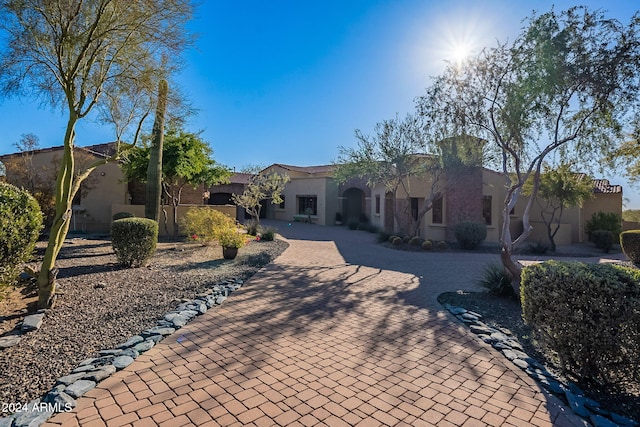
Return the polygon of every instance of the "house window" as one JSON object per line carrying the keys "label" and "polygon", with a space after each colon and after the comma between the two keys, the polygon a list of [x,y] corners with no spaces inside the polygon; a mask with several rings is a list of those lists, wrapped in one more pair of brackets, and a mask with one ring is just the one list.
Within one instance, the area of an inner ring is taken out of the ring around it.
{"label": "house window", "polygon": [[414,221],[418,220],[419,200],[418,198],[411,198],[410,202],[411,204],[411,215]]}
{"label": "house window", "polygon": [[491,225],[492,223],[492,196],[488,195],[484,195],[486,196],[483,196],[482,212],[484,220],[486,225]]}
{"label": "house window", "polygon": [[439,197],[433,200],[432,209],[432,223],[435,224],[442,224],[443,222],[443,197]]}
{"label": "house window", "polygon": [[285,209],[285,197],[286,196],[282,195],[280,197],[282,201],[281,202],[278,206],[279,206],[279,209]]}
{"label": "house window", "polygon": [[375,197],[375,214],[379,215],[380,213],[380,196],[378,193]]}
{"label": "house window", "polygon": [[309,215],[317,215],[317,196],[298,196],[298,214]]}

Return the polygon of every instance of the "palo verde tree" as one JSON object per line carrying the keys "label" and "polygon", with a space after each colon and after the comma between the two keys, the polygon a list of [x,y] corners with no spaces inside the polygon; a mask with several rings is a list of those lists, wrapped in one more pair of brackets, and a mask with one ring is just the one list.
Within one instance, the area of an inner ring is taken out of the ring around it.
{"label": "palo verde tree", "polygon": [[76,170],[74,153],[76,123],[109,101],[104,91],[125,92],[127,87],[150,88],[150,83],[168,75],[177,68],[182,51],[192,40],[184,25],[192,17],[192,3],[187,0],[164,0],[137,2],[126,0],[99,0],[93,1],[71,0],[66,2],[39,0],[1,0],[0,9],[3,18],[0,23],[6,42],[0,57],[0,88],[4,95],[32,95],[67,113],[67,124],[63,140],[64,150],[56,183],[56,212],[50,232],[50,238],[38,277],[40,308],[52,305],[55,294],[55,261],[62,246],[70,224],[72,201],[82,182],[99,164],[95,164],[82,171]]}
{"label": "palo verde tree", "polygon": [[259,223],[260,214],[263,202],[268,199],[273,204],[279,204],[283,201],[282,196],[285,186],[290,180],[289,175],[272,172],[257,170],[259,168],[251,168],[244,171],[251,174],[249,181],[246,185],[242,194],[232,194],[232,199],[235,204],[245,209],[252,219]]}
{"label": "palo verde tree", "polygon": [[[640,42],[638,35],[640,16],[635,14],[628,25],[606,18],[601,11],[591,11],[584,7],[575,7],[559,13],[554,10],[528,18],[520,35],[511,44],[500,44],[459,65],[450,64],[441,75],[435,78],[425,94],[418,100],[427,119],[437,121],[453,135],[462,133],[474,135],[486,140],[497,156],[497,162],[504,176],[506,192],[502,214],[503,220],[500,238],[502,262],[515,287],[519,286],[521,267],[512,260],[513,251],[527,238],[532,229],[529,219],[531,205],[538,193],[542,165],[550,154],[561,150],[580,160],[593,159],[623,137],[625,124],[629,122],[631,110],[638,105],[638,66]],[[523,232],[518,236],[511,236],[509,213],[516,203],[526,182],[532,175],[534,182],[523,216]]]}
{"label": "palo verde tree", "polygon": [[[438,140],[438,133],[429,123],[425,124],[414,115],[408,115],[405,119],[396,118],[379,123],[375,126],[374,135],[366,135],[357,129],[355,135],[358,141],[356,147],[339,147],[339,157],[335,164],[334,177],[339,184],[354,178],[364,179],[370,187],[380,183],[392,197],[392,214],[396,225],[401,233],[411,233],[417,236],[422,219],[432,209],[434,201],[443,196],[448,188],[456,184],[457,174],[453,173],[447,175],[446,171],[474,165],[481,163],[482,150],[480,144],[471,144],[470,140],[476,143],[476,138],[453,138]],[[410,212],[411,186],[413,180],[428,180],[429,189],[422,205],[418,212]],[[470,152],[462,147],[471,147]]]}
{"label": "palo verde tree", "polygon": [[[538,192],[536,199],[543,222],[546,227],[551,251],[555,252],[556,248],[555,237],[560,227],[564,209],[580,205],[584,201],[593,196],[593,184],[591,179],[586,175],[573,172],[571,164],[564,163],[554,168],[545,165],[540,176]],[[533,186],[534,175],[531,175],[523,187],[523,195],[530,197]]]}
{"label": "palo verde tree", "polygon": [[[162,157],[162,192],[167,200],[173,207],[174,228],[173,233],[176,237],[178,232],[177,207],[181,201],[181,196],[183,188],[188,185],[194,188],[203,184],[207,187],[215,184],[227,182],[230,175],[229,169],[216,163],[212,156],[213,152],[208,143],[200,138],[200,134],[169,128],[166,132],[164,137]],[[122,164],[122,169],[128,181],[146,182],[152,147],[147,138],[143,142],[141,146],[131,148]],[[166,226],[166,211],[165,213],[165,228]]]}

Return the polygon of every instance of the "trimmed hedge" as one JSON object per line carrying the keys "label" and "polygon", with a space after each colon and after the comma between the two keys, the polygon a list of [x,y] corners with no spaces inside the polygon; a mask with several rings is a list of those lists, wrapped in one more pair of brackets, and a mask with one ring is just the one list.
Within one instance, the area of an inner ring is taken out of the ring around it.
{"label": "trimmed hedge", "polygon": [[457,224],[455,228],[455,236],[462,249],[474,250],[487,238],[487,227],[485,224],[476,222],[465,221]]}
{"label": "trimmed hedge", "polygon": [[[213,244],[217,239],[216,233],[218,229],[235,228],[235,220],[220,211],[208,207],[206,208],[190,208],[186,213],[180,225],[183,232],[187,235],[190,240],[195,240],[201,242],[206,245]],[[257,234],[258,230],[257,228],[251,231]]]}
{"label": "trimmed hedge", "polygon": [[522,272],[521,297],[524,321],[532,328],[534,336],[551,357],[555,359],[563,370],[580,381],[596,381],[613,382],[617,378],[639,378],[640,372],[637,368],[640,363],[640,341],[637,334],[640,329],[640,270],[613,264],[588,264],[576,262],[549,261],[527,267]]}
{"label": "trimmed hedge", "polygon": [[43,224],[43,216],[37,201],[27,192],[9,184],[0,182],[0,289],[15,282],[24,262],[28,262],[31,258]]}
{"label": "trimmed hedge", "polygon": [[132,218],[136,216],[132,213],[124,211],[121,212],[119,212],[115,213],[112,217],[112,220],[115,221],[121,219],[128,218]]}
{"label": "trimmed hedge", "polygon": [[123,218],[113,222],[111,226],[111,236],[113,248],[119,263],[127,267],[138,267],[143,265],[155,253],[158,237],[158,223],[153,220],[145,218]]}
{"label": "trimmed hedge", "polygon": [[623,253],[628,257],[631,262],[637,265],[640,265],[640,230],[629,230],[621,233],[620,238],[620,242]]}

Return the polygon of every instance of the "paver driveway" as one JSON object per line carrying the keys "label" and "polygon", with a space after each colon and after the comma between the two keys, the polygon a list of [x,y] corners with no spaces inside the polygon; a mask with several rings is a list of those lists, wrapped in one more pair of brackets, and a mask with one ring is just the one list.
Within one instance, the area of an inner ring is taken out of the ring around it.
{"label": "paver driveway", "polygon": [[473,278],[494,255],[484,254],[416,253],[389,250],[374,243],[375,235],[332,227],[280,223],[279,228],[291,245],[276,261],[257,274],[219,308],[199,317],[78,400],[76,410],[52,417],[47,425],[119,426],[182,425],[212,426],[269,425],[289,426],[404,425],[474,426],[581,425],[579,420],[488,345],[481,342],[439,306],[435,297],[444,290],[473,289]]}

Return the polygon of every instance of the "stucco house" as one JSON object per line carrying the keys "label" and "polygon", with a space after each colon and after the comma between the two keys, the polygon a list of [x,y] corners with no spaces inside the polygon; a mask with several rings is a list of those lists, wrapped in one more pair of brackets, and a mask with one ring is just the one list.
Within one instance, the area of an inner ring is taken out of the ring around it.
{"label": "stucco house", "polygon": [[[83,184],[81,188],[73,202],[73,208],[70,231],[87,232],[108,232],[110,227],[112,204],[129,204],[129,196],[126,183],[120,167],[114,163],[109,163],[97,167]],[[54,188],[60,161],[63,154],[63,146],[35,150],[25,153],[18,153],[0,156],[0,160],[5,166],[7,182],[26,187],[25,180],[36,180],[38,185]],[[98,160],[111,156],[114,149],[114,143],[108,143],[84,147],[75,147],[76,165],[76,170],[80,170],[85,166]]]}

